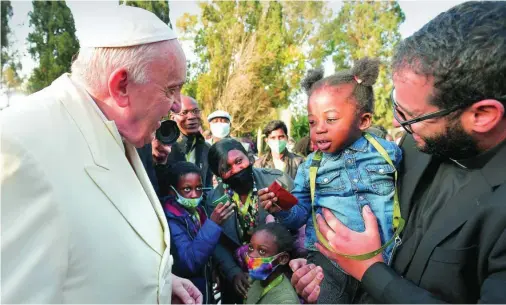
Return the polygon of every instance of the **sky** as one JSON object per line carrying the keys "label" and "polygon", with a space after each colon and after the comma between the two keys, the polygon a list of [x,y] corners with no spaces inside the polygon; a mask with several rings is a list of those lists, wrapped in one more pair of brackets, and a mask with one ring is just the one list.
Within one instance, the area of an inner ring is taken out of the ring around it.
{"label": "sky", "polygon": [[[400,26],[400,30],[402,37],[408,37],[431,19],[455,5],[465,1],[446,0],[432,1],[419,0],[415,1],[399,1],[401,7],[406,17],[405,22]],[[14,47],[22,54],[21,61],[23,68],[21,72],[21,76],[28,77],[36,64],[27,51],[27,46],[26,39],[30,31],[28,14],[32,9],[32,1],[17,1],[12,1],[13,15],[10,24],[12,34],[11,39]],[[86,24],[87,16],[95,12],[99,9],[104,9],[118,5],[118,1],[111,1],[107,0],[99,1],[84,1],[66,0],[67,4],[71,10],[77,27]],[[170,13],[171,21],[174,27],[177,20],[185,13],[198,14],[200,11],[196,1],[178,1],[170,0]],[[189,60],[195,59],[190,42],[183,42],[183,48]],[[330,6],[334,12],[338,11],[342,3],[339,1],[328,1]],[[334,70],[330,61],[325,64],[325,71]]]}

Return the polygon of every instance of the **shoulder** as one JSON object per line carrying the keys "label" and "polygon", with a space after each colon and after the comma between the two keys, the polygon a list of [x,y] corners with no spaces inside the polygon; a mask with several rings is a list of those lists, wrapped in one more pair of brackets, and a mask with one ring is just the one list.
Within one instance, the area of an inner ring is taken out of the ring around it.
{"label": "shoulder", "polygon": [[271,304],[299,304],[300,302],[297,294],[289,279],[283,274],[283,281],[277,286],[269,293],[269,297],[267,301]]}
{"label": "shoulder", "polygon": [[301,156],[295,153],[289,152],[289,157],[294,160],[295,160],[295,162],[299,164],[304,162],[304,157]]}

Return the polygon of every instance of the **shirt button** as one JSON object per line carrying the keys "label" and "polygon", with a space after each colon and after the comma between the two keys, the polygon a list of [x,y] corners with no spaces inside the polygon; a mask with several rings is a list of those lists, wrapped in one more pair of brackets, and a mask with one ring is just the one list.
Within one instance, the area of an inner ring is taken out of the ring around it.
{"label": "shirt button", "polygon": [[379,173],[383,174],[384,173],[384,169],[379,169]]}
{"label": "shirt button", "polygon": [[359,196],[359,200],[364,200],[364,197],[363,196]]}
{"label": "shirt button", "polygon": [[323,180],[325,183],[329,181],[329,179],[328,178],[324,178]]}
{"label": "shirt button", "polygon": [[358,182],[358,179],[353,179],[353,182],[356,183]]}
{"label": "shirt button", "polygon": [[350,159],[346,162],[350,163],[354,162]]}

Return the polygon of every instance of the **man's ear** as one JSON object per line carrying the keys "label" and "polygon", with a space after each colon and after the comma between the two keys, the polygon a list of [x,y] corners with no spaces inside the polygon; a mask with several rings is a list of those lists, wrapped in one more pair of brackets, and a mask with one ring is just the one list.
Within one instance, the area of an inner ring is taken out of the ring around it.
{"label": "man's ear", "polygon": [[287,254],[289,253],[285,253],[281,255],[280,254],[278,261],[279,259],[279,264],[282,265],[287,265],[289,263],[290,259],[289,255]]}
{"label": "man's ear", "polygon": [[470,107],[463,116],[462,123],[465,129],[466,126],[473,131],[479,133],[484,133],[488,132],[492,130],[504,119],[505,115],[505,109],[504,105],[500,102],[492,99],[488,99],[477,102],[470,106]]}
{"label": "man's ear", "polygon": [[129,106],[129,98],[128,91],[129,79],[127,70],[123,68],[120,68],[113,71],[110,76],[108,82],[108,88],[110,96],[114,99],[119,107],[123,108]]}
{"label": "man's ear", "polygon": [[362,114],[361,115],[359,119],[359,127],[361,131],[365,131],[366,130],[371,126],[372,122],[372,114],[367,112]]}

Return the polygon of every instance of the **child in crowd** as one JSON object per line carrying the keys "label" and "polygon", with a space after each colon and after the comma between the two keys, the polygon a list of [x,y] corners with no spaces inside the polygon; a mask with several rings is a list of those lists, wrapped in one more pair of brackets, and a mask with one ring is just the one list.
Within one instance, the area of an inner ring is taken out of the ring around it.
{"label": "child in crowd", "polygon": [[[323,268],[324,276],[318,303],[352,303],[359,282],[345,273],[333,262],[320,253],[314,245],[318,240],[312,213],[322,214],[322,207],[329,210],[347,227],[355,231],[361,232],[365,230],[364,222],[361,214],[364,206],[368,205],[377,217],[382,244],[391,240],[394,234],[393,219],[395,186],[394,175],[402,156],[402,152],[396,144],[372,135],[365,135],[364,131],[370,127],[374,105],[373,85],[379,73],[379,61],[363,58],[356,63],[353,69],[339,72],[323,79],[323,70],[312,70],[302,83],[308,95],[308,116],[311,140],[316,144],[318,151],[310,154],[304,164],[299,167],[292,193],[298,200],[298,204],[289,211],[282,211],[269,200],[276,201],[273,192],[262,198],[262,206],[270,205],[269,210],[280,222],[293,231],[307,223],[305,246],[309,250],[308,263],[313,263]],[[317,168],[315,183],[315,195],[313,203],[311,194],[310,169],[312,165]],[[381,253],[388,264],[393,251],[393,242]],[[392,166],[378,151],[385,151],[392,162]],[[374,147],[373,142],[380,145],[383,149]],[[261,190],[258,195],[262,195],[268,191]]]}
{"label": "child in crowd", "polygon": [[171,253],[174,258],[173,273],[178,276],[190,279],[202,293],[204,304],[211,304],[215,303],[212,291],[212,276],[211,257],[220,237],[222,230],[220,226],[233,212],[233,207],[228,203],[218,205],[208,219],[201,204],[203,192],[202,179],[200,169],[191,162],[177,162],[163,170],[167,171],[166,179],[160,182],[160,194],[164,196],[162,200],[171,235]]}
{"label": "child in crowd", "polygon": [[284,272],[288,271],[288,262],[290,261],[292,248],[294,241],[290,232],[282,225],[278,223],[272,222],[257,227],[252,235],[245,260],[249,273],[250,277],[253,281],[248,291],[247,298],[244,304],[300,304],[299,299],[289,279]]}

